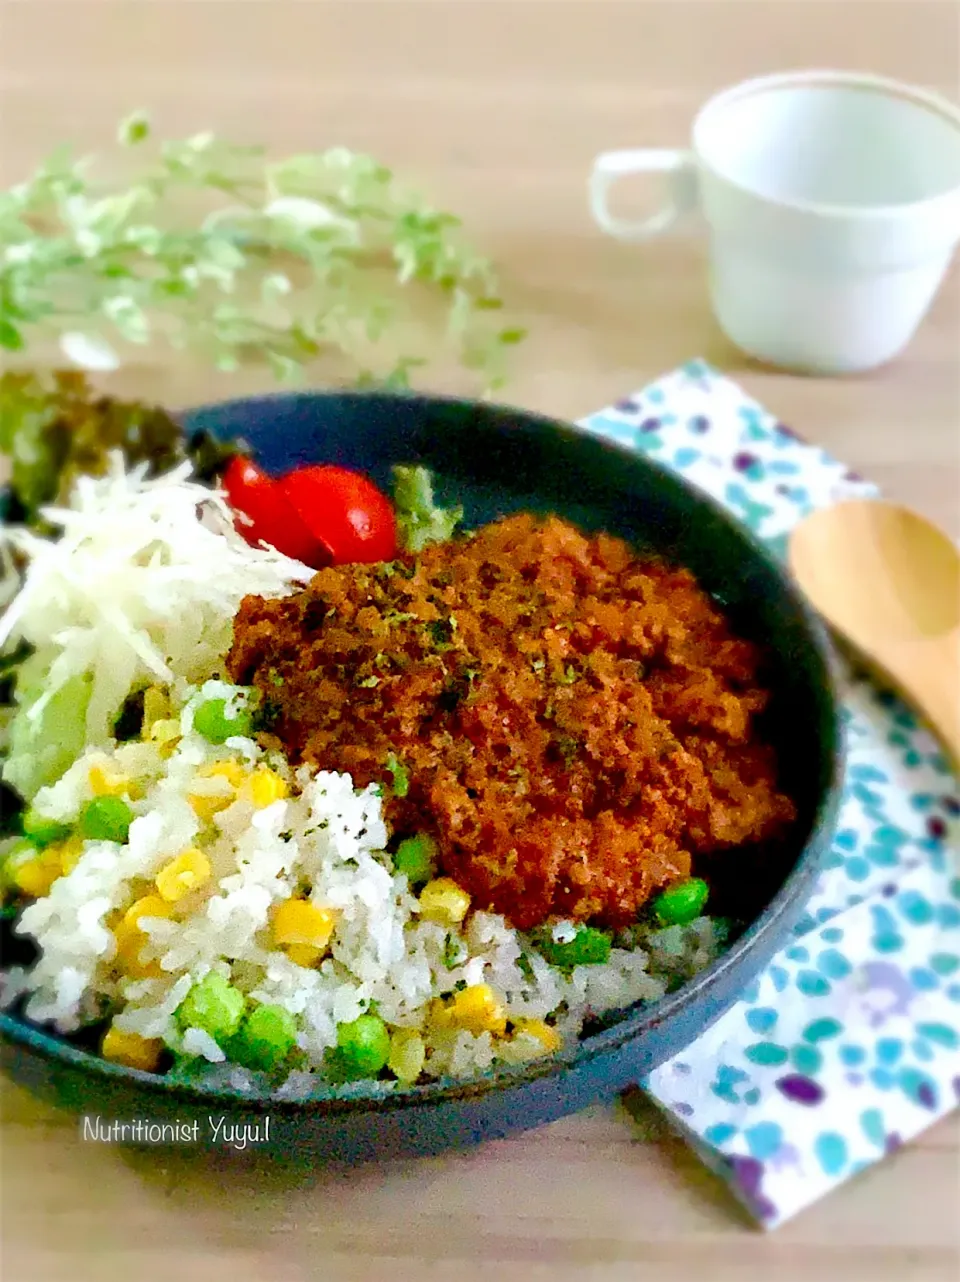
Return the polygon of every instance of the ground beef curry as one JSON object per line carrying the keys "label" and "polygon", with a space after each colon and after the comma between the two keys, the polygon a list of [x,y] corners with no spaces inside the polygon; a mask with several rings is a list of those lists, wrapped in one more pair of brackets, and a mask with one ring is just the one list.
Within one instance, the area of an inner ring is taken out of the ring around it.
{"label": "ground beef curry", "polygon": [[689,572],[637,554],[618,538],[585,536],[564,520],[523,515],[502,519],[469,535],[390,563],[326,568],[301,593],[278,601],[247,597],[238,613],[228,666],[232,679],[258,688],[273,731],[292,760],[352,774],[356,784],[383,783],[387,819],[397,836],[426,832],[436,839],[443,871],[470,892],[476,906],[499,912],[521,930],[557,917],[616,927],[630,924],[653,893],[690,872],[699,858],[777,838],[794,817],[794,806],[777,788],[774,754],[757,736],[756,718],[768,702],[755,646],[734,636],[721,613]]}

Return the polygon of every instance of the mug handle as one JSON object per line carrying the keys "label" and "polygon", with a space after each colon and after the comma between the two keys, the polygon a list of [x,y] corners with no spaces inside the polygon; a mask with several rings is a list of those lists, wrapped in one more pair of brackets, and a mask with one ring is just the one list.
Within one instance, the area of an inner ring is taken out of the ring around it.
{"label": "mug handle", "polygon": [[[673,149],[640,149],[605,152],[596,157],[589,182],[590,211],[600,228],[610,235],[623,240],[642,240],[661,234],[695,209],[697,202],[697,178],[694,157],[690,152]],[[665,206],[645,220],[632,221],[617,218],[608,211],[608,195],[610,188],[620,177],[645,172],[663,173],[668,176],[669,198]]]}

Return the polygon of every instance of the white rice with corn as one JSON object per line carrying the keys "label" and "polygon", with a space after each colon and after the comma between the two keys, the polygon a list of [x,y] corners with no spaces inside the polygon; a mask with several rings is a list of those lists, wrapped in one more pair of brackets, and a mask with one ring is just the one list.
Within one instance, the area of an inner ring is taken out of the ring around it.
{"label": "white rice with corn", "polygon": [[[300,1097],[337,1074],[344,1029],[371,1015],[381,1033],[382,1087],[429,1078],[457,1077],[550,1054],[578,1034],[586,1017],[661,996],[673,977],[683,977],[712,960],[717,944],[709,918],[663,930],[640,927],[618,939],[603,964],[556,966],[500,916],[473,910],[464,891],[444,877],[412,883],[390,852],[378,785],[356,790],[349,775],[292,769],[280,753],[265,751],[251,731],[245,693],[220,679],[234,613],[246,593],[281,596],[311,575],[306,567],[241,539],[220,496],[192,483],[185,468],[153,482],[115,462],[108,478],[82,480],[70,510],[49,514],[62,533],[55,541],[7,532],[29,562],[23,586],[0,623],[0,643],[23,640],[34,648],[10,738],[4,777],[29,799],[32,826],[49,839],[8,849],[7,881],[26,902],[15,929],[38,945],[38,960],[4,975],[4,1003],[24,1000],[24,1016],[66,1034],[108,1019],[101,1053],[131,1066],[155,1070],[174,1054],[176,1069],[250,1088],[258,1079],[237,1068],[237,1039],[254,1012],[266,1010],[291,1046],[269,1088]],[[122,743],[113,736],[118,709],[133,691],[143,691],[138,735]],[[243,733],[202,733],[210,708]],[[556,945],[571,943],[577,928],[562,922],[552,930]]]}

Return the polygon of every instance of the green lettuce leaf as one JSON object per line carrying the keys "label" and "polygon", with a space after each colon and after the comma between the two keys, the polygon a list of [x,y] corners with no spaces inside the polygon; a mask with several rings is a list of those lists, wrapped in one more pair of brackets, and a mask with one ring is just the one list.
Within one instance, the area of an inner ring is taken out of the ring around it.
{"label": "green lettuce leaf", "polygon": [[8,727],[8,754],[2,768],[3,781],[29,802],[41,788],[55,782],[83,752],[86,738],[85,719],[91,691],[91,681],[84,673],[69,679],[53,694],[38,717],[32,718],[27,714],[43,692],[43,686],[34,685],[20,696],[17,710]]}
{"label": "green lettuce leaf", "polygon": [[452,538],[463,517],[463,508],[459,505],[445,509],[438,506],[434,500],[431,473],[422,466],[397,465],[392,469],[394,502],[401,545],[408,551],[417,553],[430,543],[446,541]]}

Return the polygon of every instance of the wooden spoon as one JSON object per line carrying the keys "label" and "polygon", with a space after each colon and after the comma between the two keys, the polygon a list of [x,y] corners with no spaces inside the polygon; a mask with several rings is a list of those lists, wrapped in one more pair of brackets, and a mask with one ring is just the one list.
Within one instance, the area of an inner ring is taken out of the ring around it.
{"label": "wooden spoon", "polygon": [[946,534],[924,518],[905,508],[877,500],[851,500],[813,513],[795,528],[789,540],[789,565],[797,583],[829,624],[888,677],[900,693],[923,712],[956,764],[960,764],[960,552]]}

